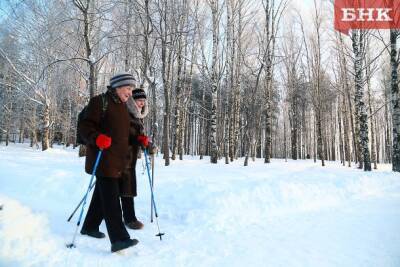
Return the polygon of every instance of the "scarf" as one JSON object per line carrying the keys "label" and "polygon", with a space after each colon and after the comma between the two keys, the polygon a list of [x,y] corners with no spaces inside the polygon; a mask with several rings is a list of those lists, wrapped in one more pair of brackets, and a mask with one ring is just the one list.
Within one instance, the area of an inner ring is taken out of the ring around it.
{"label": "scarf", "polygon": [[145,104],[142,109],[140,113],[139,110],[139,108],[133,98],[129,98],[127,102],[126,102],[129,113],[134,117],[140,119],[142,119],[146,117],[149,111],[148,109],[147,102],[146,100]]}

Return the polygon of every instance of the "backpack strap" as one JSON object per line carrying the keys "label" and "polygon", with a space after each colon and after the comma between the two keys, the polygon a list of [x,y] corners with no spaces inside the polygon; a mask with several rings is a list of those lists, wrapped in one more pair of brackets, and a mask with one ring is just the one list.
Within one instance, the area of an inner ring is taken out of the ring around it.
{"label": "backpack strap", "polygon": [[102,95],[101,93],[101,99],[102,105],[100,121],[100,128],[104,130],[103,127],[104,129],[104,120],[108,106],[108,103],[107,96],[104,92]]}
{"label": "backpack strap", "polygon": [[107,97],[105,93],[103,93],[102,95],[101,93],[102,104],[102,108],[101,119],[104,119],[106,111],[107,111],[108,105]]}

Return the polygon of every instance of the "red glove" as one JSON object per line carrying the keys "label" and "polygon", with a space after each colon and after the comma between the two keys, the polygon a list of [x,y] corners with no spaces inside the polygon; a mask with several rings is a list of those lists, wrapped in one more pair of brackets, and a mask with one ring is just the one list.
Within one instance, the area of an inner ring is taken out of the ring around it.
{"label": "red glove", "polygon": [[99,134],[97,138],[96,139],[96,144],[101,150],[109,148],[111,145],[111,141],[112,141],[111,137],[107,137],[109,136],[103,134]]}
{"label": "red glove", "polygon": [[137,137],[137,141],[145,148],[147,148],[149,144],[149,137],[148,137],[145,135],[140,135]]}

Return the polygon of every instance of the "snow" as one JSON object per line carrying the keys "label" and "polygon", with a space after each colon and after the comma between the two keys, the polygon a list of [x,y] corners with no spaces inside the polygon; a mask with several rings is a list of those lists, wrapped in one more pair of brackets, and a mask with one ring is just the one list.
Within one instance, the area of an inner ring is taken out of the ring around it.
{"label": "snow", "polygon": [[[158,233],[156,223],[150,224],[150,195],[147,177],[140,159],[137,167],[139,196],[135,199],[136,213],[145,224],[145,229],[138,231],[129,230],[131,237],[139,239],[139,244],[119,254],[111,254],[108,238],[100,240],[78,235],[73,249],[66,248],[65,244],[70,243],[76,227],[78,212],[69,224],[66,220],[86,191],[90,178],[83,170],[84,158],[77,158],[78,151],[71,148],[56,147],[44,152],[30,148],[25,144],[12,144],[8,147],[0,146],[0,205],[4,205],[0,212],[0,266],[198,266],[381,266],[400,266],[400,174],[392,172],[390,165],[378,165],[379,169],[369,173],[356,169],[341,166],[339,162],[326,162],[327,166],[323,167],[311,160],[288,161],[273,159],[271,164],[265,165],[262,160],[250,161],[250,167],[243,167],[243,158],[226,166],[221,160],[217,165],[209,164],[209,157],[199,161],[198,157],[186,156],[183,161],[171,161],[171,166],[164,167],[161,154],[156,158],[155,175],[155,195],[161,231],[166,233],[161,242],[154,234]],[[105,225],[101,224],[101,230],[106,232]]]}

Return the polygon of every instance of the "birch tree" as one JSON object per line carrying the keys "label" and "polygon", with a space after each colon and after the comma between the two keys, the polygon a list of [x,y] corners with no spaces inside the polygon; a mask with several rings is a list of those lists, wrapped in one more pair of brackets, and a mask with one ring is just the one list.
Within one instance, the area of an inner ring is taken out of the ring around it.
{"label": "birch tree", "polygon": [[264,163],[269,163],[271,155],[271,136],[272,132],[271,125],[271,100],[273,85],[274,62],[276,51],[276,36],[279,29],[279,24],[282,14],[285,10],[288,2],[283,0],[275,2],[275,0],[263,0],[262,3],[265,17],[264,36],[264,40],[261,48],[263,51],[262,63],[261,67],[266,69],[265,78],[265,88],[264,92],[265,102],[265,146]]}
{"label": "birch tree", "polygon": [[210,130],[210,140],[211,144],[210,159],[211,163],[217,163],[218,159],[217,129],[217,111],[218,107],[217,104],[218,82],[217,64],[218,50],[218,45],[219,23],[219,5],[218,0],[208,0],[208,4],[210,8],[212,16],[212,49],[211,72],[211,103]]}
{"label": "birch tree", "polygon": [[323,134],[322,127],[323,129],[322,120],[322,106],[321,67],[321,57],[322,59],[321,50],[321,28],[322,20],[320,12],[318,10],[316,0],[314,0],[314,14],[313,21],[315,29],[315,36],[312,43],[313,55],[312,65],[312,69],[314,85],[313,84],[314,90],[313,101],[315,113],[316,130],[317,140],[317,151],[318,157],[321,161],[322,166],[325,166],[325,151],[323,145]]}
{"label": "birch tree", "polygon": [[363,74],[363,57],[365,54],[365,30],[352,30],[352,42],[354,57],[355,93],[356,117],[359,126],[359,130],[358,143],[360,147],[360,155],[359,168],[365,167],[364,168],[365,171],[371,171],[370,153],[368,143],[368,129],[367,114],[365,105],[363,97],[364,97],[364,92],[363,85],[364,81]]}
{"label": "birch tree", "polygon": [[390,32],[390,48],[391,78],[391,101],[393,133],[393,140],[392,163],[392,170],[400,173],[400,100],[399,96],[398,75],[398,67],[397,44],[397,40],[399,32],[397,30],[391,29]]}

